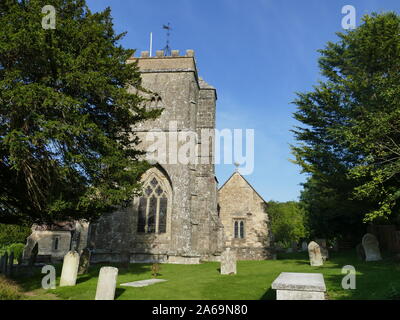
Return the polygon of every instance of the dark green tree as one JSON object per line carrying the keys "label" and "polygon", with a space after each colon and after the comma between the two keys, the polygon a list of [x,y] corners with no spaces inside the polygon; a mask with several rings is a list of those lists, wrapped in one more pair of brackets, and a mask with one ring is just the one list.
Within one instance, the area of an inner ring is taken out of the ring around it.
{"label": "dark green tree", "polygon": [[363,19],[363,24],[356,29],[345,33],[338,33],[339,39],[337,43],[329,42],[324,50],[320,50],[321,56],[319,63],[321,72],[325,79],[311,92],[299,94],[295,103],[299,109],[293,116],[305,126],[295,128],[295,137],[301,143],[293,148],[296,160],[310,176],[303,198],[309,211],[328,226],[335,220],[342,221],[348,230],[363,222],[391,222],[398,217],[398,206],[400,175],[400,120],[400,17],[394,13],[366,15]]}
{"label": "dark green tree", "polygon": [[0,224],[0,248],[2,248],[10,245],[19,243],[21,244],[25,244],[26,242],[26,238],[31,234],[31,230],[30,228],[25,226],[11,225]]}
{"label": "dark green tree", "polygon": [[[139,160],[141,152],[137,150],[138,138],[132,134],[131,127],[141,121],[156,117],[160,111],[146,112],[143,98],[126,88],[141,89],[141,77],[136,63],[126,64],[135,51],[125,49],[118,44],[124,34],[115,34],[109,8],[99,13],[91,13],[84,0],[1,0],[0,5],[0,223],[46,223],[74,219],[94,219],[131,198],[139,189],[138,179],[148,165]],[[42,8],[46,5],[53,5],[56,9],[56,29],[42,29]]]}
{"label": "dark green tree", "polygon": [[275,242],[287,247],[289,247],[293,241],[299,242],[299,240],[308,236],[308,231],[306,227],[306,219],[305,212],[299,204],[300,203],[292,201],[283,203],[271,201],[267,205],[266,210],[270,220],[270,226]]}

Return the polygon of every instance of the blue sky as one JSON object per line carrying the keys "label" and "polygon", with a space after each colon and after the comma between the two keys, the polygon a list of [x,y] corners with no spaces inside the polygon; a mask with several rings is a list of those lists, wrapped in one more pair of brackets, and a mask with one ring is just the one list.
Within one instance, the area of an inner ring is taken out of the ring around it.
{"label": "blue sky", "polygon": [[[317,62],[319,55],[316,50],[323,48],[326,42],[336,40],[336,32],[341,31],[342,9],[343,5],[353,5],[357,11],[357,26],[365,13],[391,11],[400,12],[400,0],[346,0],[210,0],[87,0],[92,11],[102,10],[106,7],[111,7],[116,30],[128,32],[121,44],[128,49],[149,50],[149,32],[153,32],[153,50],[164,48],[166,37],[162,25],[170,22],[173,29],[171,36],[171,48],[181,50],[194,49],[200,75],[218,89],[217,128],[255,129],[255,162],[254,173],[245,177],[266,200],[286,201],[297,200],[301,189],[300,183],[304,182],[306,177],[300,173],[300,168],[289,161],[292,157],[289,145],[295,143],[291,130],[297,124],[292,116],[296,109],[292,103],[296,92],[310,91],[320,78]],[[216,169],[221,186],[234,170],[234,165],[218,165]]]}

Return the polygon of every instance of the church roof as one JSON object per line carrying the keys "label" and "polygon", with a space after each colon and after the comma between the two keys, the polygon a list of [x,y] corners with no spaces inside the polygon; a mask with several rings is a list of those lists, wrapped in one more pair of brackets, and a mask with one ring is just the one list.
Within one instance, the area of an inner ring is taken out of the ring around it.
{"label": "church roof", "polygon": [[239,172],[235,171],[227,180],[218,190],[219,191],[221,191],[228,182],[236,175],[240,176],[251,188],[266,204],[268,202],[264,200],[264,199],[254,188]]}

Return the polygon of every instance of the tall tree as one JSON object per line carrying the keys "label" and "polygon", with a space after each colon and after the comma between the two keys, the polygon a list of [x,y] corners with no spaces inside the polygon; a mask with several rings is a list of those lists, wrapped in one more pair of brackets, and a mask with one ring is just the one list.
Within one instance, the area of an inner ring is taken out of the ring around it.
{"label": "tall tree", "polygon": [[271,232],[274,236],[274,241],[286,247],[290,247],[293,241],[298,242],[299,240],[308,236],[308,231],[306,225],[306,219],[305,212],[299,204],[298,202],[291,201],[283,203],[273,201],[269,201],[266,210],[270,219]]}
{"label": "tall tree", "polygon": [[[394,13],[366,15],[363,19],[363,24],[356,29],[345,33],[338,33],[339,39],[337,43],[329,42],[325,49],[319,51],[322,55],[319,61],[320,70],[325,79],[311,92],[299,94],[295,103],[299,109],[293,116],[305,125],[294,130],[296,139],[301,143],[293,148],[296,160],[310,176],[309,184],[330,191],[337,200],[326,206],[326,217],[340,210],[347,213],[350,221],[355,221],[351,218],[361,212],[365,222],[378,222],[394,220],[398,217],[400,190],[400,133],[399,129],[400,103],[400,17]],[[323,198],[323,192],[313,192],[314,196],[319,197]]]}
{"label": "tall tree", "polygon": [[[156,117],[160,111],[145,112],[143,97],[128,92],[127,87],[141,89],[141,77],[136,63],[126,64],[127,59],[133,55],[134,51],[125,49],[118,44],[124,34],[115,34],[109,8],[99,13],[91,13],[84,0],[1,0],[0,5],[0,223],[51,223],[62,220],[79,219],[91,220],[129,199],[139,190],[138,178],[148,165],[144,162],[139,161],[141,152],[137,147],[139,141],[130,128],[139,122]],[[42,8],[49,4],[54,5],[56,12],[56,29],[42,29]]]}

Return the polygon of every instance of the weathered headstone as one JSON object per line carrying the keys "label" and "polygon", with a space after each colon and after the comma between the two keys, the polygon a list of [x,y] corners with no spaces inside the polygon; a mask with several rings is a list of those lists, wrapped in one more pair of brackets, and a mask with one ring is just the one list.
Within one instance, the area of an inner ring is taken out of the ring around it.
{"label": "weathered headstone", "polygon": [[158,283],[165,282],[168,280],[160,279],[151,279],[147,280],[143,280],[127,283],[121,284],[121,286],[136,287],[144,287],[152,285]]}
{"label": "weathered headstone", "polygon": [[323,274],[313,273],[290,273],[283,272],[279,276],[271,285],[272,289],[276,290],[276,294],[277,300],[325,300],[326,287],[324,279]]}
{"label": "weathered headstone", "polygon": [[78,275],[80,275],[87,274],[89,270],[90,264],[91,255],[91,251],[89,248],[85,248],[82,252],[81,256],[80,257]]}
{"label": "weathered headstone", "polygon": [[71,241],[71,250],[76,251],[78,250],[80,243],[81,234],[80,229],[75,229],[77,230],[73,231]]}
{"label": "weathered headstone", "polygon": [[315,241],[320,247],[320,249],[322,256],[324,262],[329,259],[329,251],[328,251],[326,239],[316,239],[316,241]]}
{"label": "weathered headstone", "polygon": [[379,243],[375,236],[372,234],[366,233],[362,239],[362,243],[365,253],[366,257],[365,261],[377,261],[382,260],[382,259],[379,247]]}
{"label": "weathered headstone", "polygon": [[358,258],[362,261],[365,261],[366,256],[365,253],[364,249],[362,244],[361,243],[356,246],[356,250]]}
{"label": "weathered headstone", "polygon": [[78,272],[79,264],[79,254],[75,251],[69,251],[64,257],[63,265],[62,270],[60,282],[60,286],[75,286]]}
{"label": "weathered headstone", "polygon": [[24,262],[28,262],[31,256],[32,252],[32,251],[37,243],[37,241],[32,235],[27,238],[26,244],[23,251],[22,257]]}
{"label": "weathered headstone", "polygon": [[237,273],[236,262],[236,256],[235,252],[230,250],[230,248],[228,248],[221,254],[221,258],[220,271],[222,275],[225,275],[235,274]]}
{"label": "weathered headstone", "polygon": [[9,258],[8,266],[7,271],[7,276],[12,276],[14,263],[14,252],[11,252]]}
{"label": "weathered headstone", "polygon": [[308,250],[308,245],[306,241],[303,241],[302,244],[302,251],[304,252]]}
{"label": "weathered headstone", "polygon": [[115,296],[116,287],[118,274],[118,269],[113,267],[102,267],[100,270],[97,287],[95,300],[114,300]]}
{"label": "weathered headstone", "polygon": [[308,250],[310,262],[311,267],[312,266],[322,266],[324,261],[321,253],[320,247],[316,242],[312,241],[311,241],[308,246]]}
{"label": "weathered headstone", "polygon": [[38,243],[36,242],[33,248],[30,253],[29,259],[28,260],[28,264],[29,266],[33,266],[35,264],[37,257],[39,249],[38,247]]}

